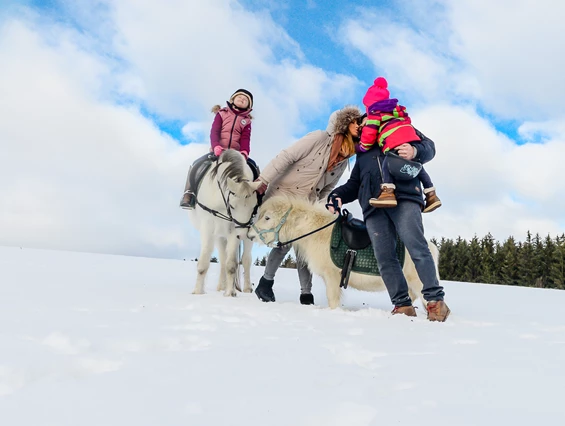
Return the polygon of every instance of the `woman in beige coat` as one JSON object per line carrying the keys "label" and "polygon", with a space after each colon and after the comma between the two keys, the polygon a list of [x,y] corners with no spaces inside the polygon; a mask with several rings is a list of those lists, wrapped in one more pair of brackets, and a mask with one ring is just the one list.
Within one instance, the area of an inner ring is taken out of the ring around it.
{"label": "woman in beige coat", "polygon": [[[347,167],[349,158],[355,154],[356,142],[358,135],[361,112],[357,107],[349,106],[333,113],[330,117],[327,129],[311,132],[278,154],[264,169],[258,178],[263,184],[260,190],[265,192],[266,198],[276,195],[286,195],[304,198],[314,202],[325,200],[337,183]],[[275,296],[273,291],[274,279],[277,270],[290,249],[290,245],[272,249],[268,257],[264,273],[255,291],[260,300],[267,302],[275,302]],[[298,254],[297,256],[297,267],[301,289],[300,303],[305,304],[314,304],[314,299],[311,293],[312,275]]]}

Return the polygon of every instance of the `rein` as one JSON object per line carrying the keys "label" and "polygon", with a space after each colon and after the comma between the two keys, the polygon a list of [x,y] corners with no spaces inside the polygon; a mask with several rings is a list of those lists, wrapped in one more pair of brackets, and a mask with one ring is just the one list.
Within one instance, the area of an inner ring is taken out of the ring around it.
{"label": "rein", "polygon": [[199,202],[197,198],[196,204],[201,208],[215,217],[231,222],[236,224],[235,228],[249,228],[251,223],[257,212],[259,204],[255,206],[248,221],[244,223],[237,221],[232,215],[231,208],[229,202],[229,198],[232,194],[235,195],[235,193],[230,190],[228,193],[227,200],[223,191],[219,181],[217,180],[218,187],[224,203],[226,210],[227,214],[222,213],[212,209]]}

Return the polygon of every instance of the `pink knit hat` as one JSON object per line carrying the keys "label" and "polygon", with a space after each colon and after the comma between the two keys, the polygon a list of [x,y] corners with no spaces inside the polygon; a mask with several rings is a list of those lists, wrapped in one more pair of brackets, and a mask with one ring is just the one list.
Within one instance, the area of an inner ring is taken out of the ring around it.
{"label": "pink knit hat", "polygon": [[368,89],[366,94],[363,99],[363,103],[367,108],[374,103],[380,101],[389,99],[390,95],[388,89],[387,91],[388,84],[386,79],[382,77],[379,77],[374,80],[374,84]]}

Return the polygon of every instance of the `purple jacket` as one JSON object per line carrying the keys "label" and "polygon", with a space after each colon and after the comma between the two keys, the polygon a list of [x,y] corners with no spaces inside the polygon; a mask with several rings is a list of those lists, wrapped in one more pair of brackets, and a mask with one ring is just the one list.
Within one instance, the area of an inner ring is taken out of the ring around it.
{"label": "purple jacket", "polygon": [[242,152],[250,153],[251,120],[250,114],[251,110],[243,111],[238,111],[234,109],[229,105],[223,108],[218,111],[213,122],[210,135],[212,150],[218,145],[225,149],[233,149]]}

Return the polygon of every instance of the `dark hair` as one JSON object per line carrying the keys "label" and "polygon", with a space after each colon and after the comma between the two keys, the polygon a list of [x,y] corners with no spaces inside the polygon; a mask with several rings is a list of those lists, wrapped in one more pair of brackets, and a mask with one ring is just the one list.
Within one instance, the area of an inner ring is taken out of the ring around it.
{"label": "dark hair", "polygon": [[362,124],[363,120],[367,117],[367,113],[364,113],[364,114],[360,116],[357,120],[357,124],[360,125]]}

